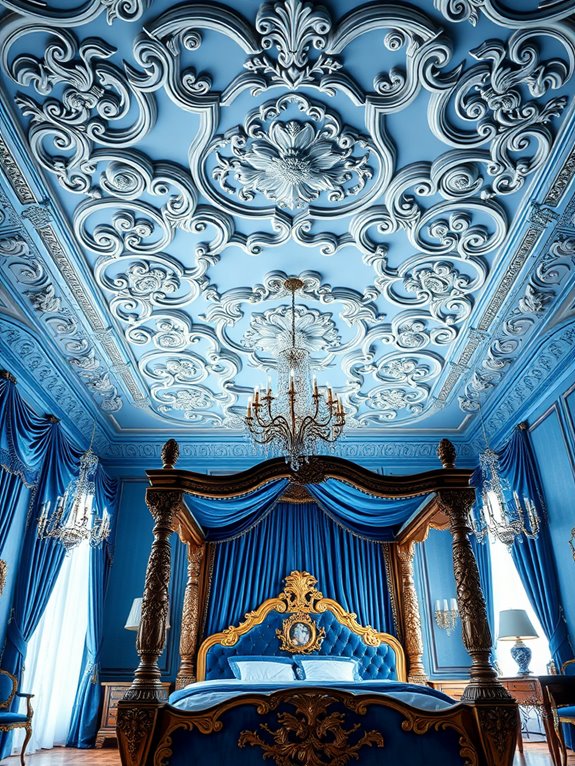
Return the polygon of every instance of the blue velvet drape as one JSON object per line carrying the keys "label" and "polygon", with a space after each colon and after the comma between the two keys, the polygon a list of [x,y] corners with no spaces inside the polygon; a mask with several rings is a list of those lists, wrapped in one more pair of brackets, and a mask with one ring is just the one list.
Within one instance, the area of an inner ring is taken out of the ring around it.
{"label": "blue velvet drape", "polygon": [[20,500],[21,492],[26,490],[21,478],[17,474],[11,473],[0,465],[0,556],[8,537],[9,531],[13,521],[15,512]]}
{"label": "blue velvet drape", "polygon": [[238,497],[227,499],[218,499],[187,496],[186,501],[193,515],[205,532],[207,541],[216,542],[228,540],[243,534],[264,518],[272,509],[288,484],[288,480],[278,480],[265,485],[254,491]]}
{"label": "blue velvet drape", "polygon": [[[39,514],[42,503],[47,500],[54,501],[57,496],[63,494],[68,484],[78,470],[80,452],[70,444],[63,434],[60,424],[50,422],[48,427],[34,440],[33,447],[38,453],[44,452],[45,457],[41,468],[35,495],[31,508],[31,517],[24,534],[24,540],[14,597],[12,617],[8,625],[6,641],[1,666],[20,679],[26,654],[27,645],[44,611],[60,570],[65,553],[62,544],[53,540],[39,540],[35,522]],[[7,743],[4,739],[2,755],[6,755]]]}
{"label": "blue velvet drape", "polygon": [[[0,378],[0,464],[7,469],[0,476],[0,500],[2,512],[0,526],[0,549],[10,527],[19,494],[15,492],[9,503],[4,503],[5,495],[11,491],[14,480],[32,487],[32,500],[24,537],[12,607],[12,616],[8,627],[1,667],[11,672],[20,680],[28,642],[36,628],[46,606],[59,573],[64,555],[64,548],[59,542],[52,540],[40,540],[37,536],[36,520],[45,501],[50,501],[52,511],[58,496],[63,494],[72,478],[77,476],[82,451],[73,446],[63,432],[61,425],[52,418],[38,416],[21,397],[14,382]],[[106,503],[111,511],[111,494],[115,487],[100,467],[96,479],[95,509],[100,512]],[[8,755],[9,737],[0,734],[0,757]],[[99,567],[95,561],[91,577],[93,582],[99,578]],[[97,611],[91,603],[91,613]]]}
{"label": "blue velvet drape", "polygon": [[0,379],[0,464],[10,472],[17,475],[30,487],[36,483],[40,467],[45,455],[44,449],[45,445],[44,437],[49,430],[51,423],[47,418],[36,415],[30,406],[23,400],[18,391],[15,383],[8,379]]}
{"label": "blue velvet drape", "polygon": [[81,748],[92,747],[98,730],[99,714],[102,692],[99,680],[100,656],[103,638],[103,625],[104,599],[111,565],[115,533],[115,509],[117,494],[117,481],[109,478],[99,465],[95,478],[95,495],[93,507],[96,514],[101,517],[105,509],[110,514],[112,527],[108,541],[99,548],[92,548],[90,553],[88,626],[79,684],[76,694],[68,737],[67,746]]}
{"label": "blue velvet drape", "polygon": [[521,496],[528,497],[534,502],[541,520],[540,530],[536,539],[523,538],[514,542],[511,552],[515,564],[534,610],[544,630],[549,643],[551,654],[558,668],[567,660],[574,657],[561,604],[557,572],[547,520],[542,500],[543,494],[536,460],[531,447],[529,434],[527,430],[516,428],[509,442],[499,452],[500,468],[512,487]]}
{"label": "blue velvet drape", "polygon": [[379,630],[395,633],[382,544],[362,539],[339,526],[314,503],[292,504],[280,502],[266,518],[246,535],[216,546],[205,633],[209,635],[239,622],[246,612],[255,608],[267,598],[280,592],[283,587],[283,578],[293,570],[307,570],[317,578],[322,593],[339,601],[347,610],[356,612],[361,623],[370,624]]}
{"label": "blue velvet drape", "polygon": [[328,515],[354,533],[367,539],[382,541],[392,540],[399,529],[413,514],[425,500],[424,496],[397,500],[379,498],[365,493],[355,487],[334,479],[329,479],[321,484],[308,485],[309,492]]}

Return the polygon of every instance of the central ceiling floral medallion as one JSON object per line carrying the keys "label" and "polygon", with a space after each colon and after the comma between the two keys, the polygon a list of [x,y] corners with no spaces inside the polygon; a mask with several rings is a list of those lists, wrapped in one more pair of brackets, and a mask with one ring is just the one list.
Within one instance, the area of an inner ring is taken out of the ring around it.
{"label": "central ceiling floral medallion", "polygon": [[[279,207],[292,210],[306,208],[315,200],[332,205],[342,202],[349,198],[358,198],[362,201],[368,182],[379,174],[380,164],[370,138],[357,133],[320,104],[297,94],[290,94],[268,102],[249,113],[243,125],[238,125],[213,140],[206,154],[208,162],[212,161],[211,176],[227,195],[234,196],[243,202],[257,202],[259,194]],[[299,119],[302,112],[308,119]]]}
{"label": "central ceiling floral medallion", "polygon": [[[368,154],[353,158],[354,145],[331,137],[329,131],[314,128],[312,124],[294,120],[285,123],[278,121],[272,122],[267,133],[248,144],[247,148],[237,147],[234,151],[236,158],[228,159],[218,155],[217,171],[213,173],[225,190],[237,194],[242,200],[252,200],[258,191],[281,207],[302,208],[325,192],[330,202],[342,201],[346,196],[355,196],[363,189],[367,180],[372,177],[372,170],[367,164]],[[238,181],[238,186],[234,188],[228,182],[230,175]],[[355,183],[351,186],[347,185],[355,178]]]}

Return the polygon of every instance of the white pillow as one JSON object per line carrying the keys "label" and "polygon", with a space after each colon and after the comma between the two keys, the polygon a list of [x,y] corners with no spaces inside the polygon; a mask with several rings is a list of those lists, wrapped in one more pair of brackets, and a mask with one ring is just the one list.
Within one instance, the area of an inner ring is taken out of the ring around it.
{"label": "white pillow", "polygon": [[280,682],[295,681],[295,676],[292,658],[278,657],[265,657],[247,656],[245,657],[234,657],[228,658],[228,662],[236,679],[251,682]]}
{"label": "white pillow", "polygon": [[294,661],[299,668],[303,671],[304,680],[309,681],[355,681],[360,679],[357,669],[357,660],[352,658],[337,657],[331,656],[316,656],[312,657],[294,657]]}

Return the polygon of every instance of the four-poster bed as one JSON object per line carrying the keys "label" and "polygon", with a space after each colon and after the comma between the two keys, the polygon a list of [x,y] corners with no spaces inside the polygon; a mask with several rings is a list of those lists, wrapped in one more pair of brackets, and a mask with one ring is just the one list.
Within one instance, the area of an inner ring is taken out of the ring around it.
{"label": "four-poster bed", "polygon": [[[444,439],[438,453],[444,468],[412,476],[382,476],[340,458],[316,457],[295,472],[280,458],[231,476],[208,476],[177,469],[178,445],[171,439],[163,448],[163,469],[148,471],[147,504],[155,520],[154,537],[147,570],[137,648],[140,661],[131,687],[118,708],[118,737],[123,765],[133,766],[190,764],[208,751],[215,763],[325,764],[380,763],[381,751],[395,764],[435,763],[510,766],[516,740],[517,708],[490,663],[491,638],[476,563],[468,537],[467,512],[475,496],[469,486],[470,471],[455,468],[455,449]],[[431,503],[393,535],[392,588],[396,593],[410,684],[406,685],[405,653],[400,640],[361,624],[336,602],[315,590],[315,579],[309,572],[286,572],[285,588],[278,596],[274,593],[240,623],[200,641],[202,606],[206,598],[206,534],[186,505],[184,497],[223,500],[244,496],[281,479],[311,489],[333,479],[380,500],[433,496]],[[414,543],[421,538],[430,522],[439,522],[453,535],[453,560],[464,643],[471,657],[470,680],[460,705],[424,686],[425,676],[417,600],[412,569]],[[174,530],[188,547],[188,577],[184,601],[180,646],[181,662],[175,692],[168,705],[157,665],[165,640],[170,572],[170,534]],[[336,676],[333,684],[312,673],[324,657],[340,666],[348,661],[361,681]],[[264,665],[278,673],[276,683],[258,674]],[[287,680],[292,666],[305,672],[305,680]],[[256,676],[248,676],[255,657],[258,662]],[[234,680],[239,663],[245,667]]]}

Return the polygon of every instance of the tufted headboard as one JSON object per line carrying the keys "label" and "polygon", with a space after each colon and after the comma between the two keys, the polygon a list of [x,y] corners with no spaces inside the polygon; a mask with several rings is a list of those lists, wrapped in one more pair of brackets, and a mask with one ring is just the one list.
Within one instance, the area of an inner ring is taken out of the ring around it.
{"label": "tufted headboard", "polygon": [[251,656],[328,655],[357,658],[360,678],[365,679],[385,679],[406,680],[406,666],[403,648],[395,637],[358,624],[355,614],[347,612],[335,601],[325,597],[314,587],[318,581],[310,573],[294,571],[286,578],[283,592],[276,598],[268,599],[259,608],[247,614],[243,622],[206,638],[199,648],[197,662],[197,680],[234,678],[227,659],[236,656]]}

